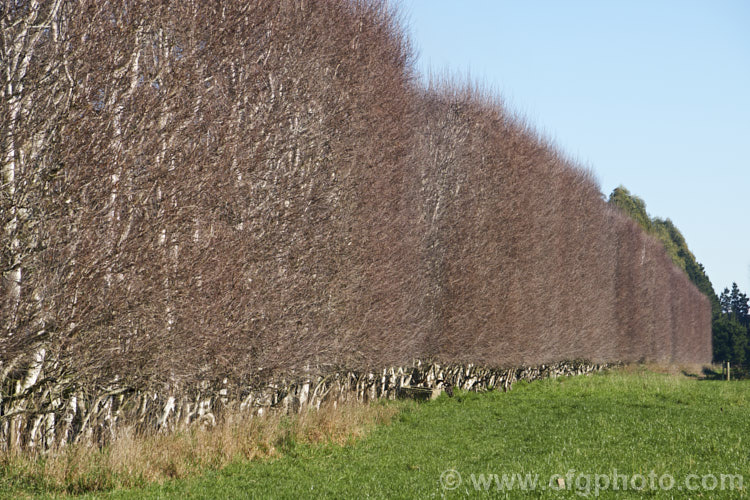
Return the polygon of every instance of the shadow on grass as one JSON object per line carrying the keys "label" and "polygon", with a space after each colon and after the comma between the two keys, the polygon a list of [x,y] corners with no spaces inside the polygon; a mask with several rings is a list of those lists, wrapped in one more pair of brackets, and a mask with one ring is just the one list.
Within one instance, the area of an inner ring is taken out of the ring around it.
{"label": "shadow on grass", "polygon": [[[726,375],[722,371],[718,371],[708,367],[704,367],[702,371],[702,377],[695,374],[690,374],[683,371],[683,375],[700,380],[726,380]],[[730,381],[739,380],[750,380],[750,367],[744,366],[732,366],[730,373]]]}

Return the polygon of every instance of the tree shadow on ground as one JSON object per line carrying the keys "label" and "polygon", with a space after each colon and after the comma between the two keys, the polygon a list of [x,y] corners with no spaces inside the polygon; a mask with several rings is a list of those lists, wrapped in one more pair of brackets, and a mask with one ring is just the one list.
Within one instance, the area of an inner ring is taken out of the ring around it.
{"label": "tree shadow on ground", "polygon": [[[704,367],[702,371],[702,375],[700,376],[696,374],[683,371],[683,375],[700,380],[726,380],[726,374],[720,370],[715,370],[709,367]],[[750,367],[744,366],[731,366],[730,375],[730,381],[735,380],[746,380],[750,379]]]}

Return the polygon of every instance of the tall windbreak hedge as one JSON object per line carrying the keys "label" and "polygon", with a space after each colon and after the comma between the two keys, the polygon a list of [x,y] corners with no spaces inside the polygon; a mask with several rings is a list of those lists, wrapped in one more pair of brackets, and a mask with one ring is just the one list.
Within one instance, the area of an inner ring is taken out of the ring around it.
{"label": "tall windbreak hedge", "polygon": [[2,294],[0,298],[0,374],[3,386],[18,390],[28,367],[43,363],[47,382],[104,387],[113,382],[142,388],[175,387],[206,379],[245,381],[339,367],[358,369],[406,363],[415,358],[509,366],[569,359],[703,362],[711,359],[709,302],[672,263],[659,242],[605,202],[591,173],[581,169],[488,94],[452,82],[417,83],[409,41],[398,18],[382,1],[253,0],[248,2],[50,0],[0,3],[3,82],[0,101],[0,160],[3,164],[0,202]]}

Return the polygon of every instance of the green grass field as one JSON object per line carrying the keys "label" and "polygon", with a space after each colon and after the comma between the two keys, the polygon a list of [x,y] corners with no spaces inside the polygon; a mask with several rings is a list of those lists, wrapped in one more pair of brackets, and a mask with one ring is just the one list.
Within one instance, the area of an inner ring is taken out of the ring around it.
{"label": "green grass field", "polygon": [[376,498],[509,497],[577,498],[591,496],[623,498],[649,496],[660,498],[737,498],[746,496],[748,488],[736,478],[725,477],[722,491],[722,475],[744,475],[743,480],[750,482],[750,382],[728,382],[699,380],[681,375],[660,374],[640,369],[582,377],[564,378],[517,384],[511,392],[459,393],[453,399],[444,395],[430,403],[383,403],[403,405],[393,424],[380,427],[350,446],[285,444],[280,459],[241,462],[185,480],[171,481],[135,490],[121,490],[109,493],[116,498],[213,498],[236,497],[312,498]]}

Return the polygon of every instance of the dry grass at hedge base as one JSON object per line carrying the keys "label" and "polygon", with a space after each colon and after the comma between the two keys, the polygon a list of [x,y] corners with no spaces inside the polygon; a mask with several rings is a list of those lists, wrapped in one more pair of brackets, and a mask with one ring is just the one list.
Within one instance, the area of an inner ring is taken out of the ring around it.
{"label": "dry grass at hedge base", "polygon": [[218,469],[238,460],[266,459],[279,456],[297,444],[348,444],[365,435],[376,425],[387,424],[399,412],[400,404],[380,402],[369,404],[348,402],[321,406],[318,410],[312,409],[299,415],[290,416],[273,413],[254,416],[244,412],[227,414],[213,427],[197,425],[183,431],[164,435],[140,436],[131,427],[123,428],[111,445],[101,449],[83,445],[71,445],[45,456],[11,454],[0,456],[0,475],[14,483],[23,482],[40,491],[77,494],[87,492],[141,486],[148,483],[193,476],[207,470]]}

